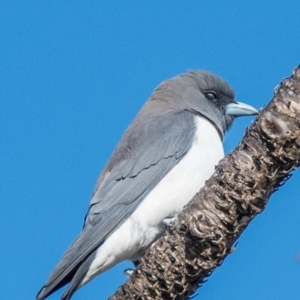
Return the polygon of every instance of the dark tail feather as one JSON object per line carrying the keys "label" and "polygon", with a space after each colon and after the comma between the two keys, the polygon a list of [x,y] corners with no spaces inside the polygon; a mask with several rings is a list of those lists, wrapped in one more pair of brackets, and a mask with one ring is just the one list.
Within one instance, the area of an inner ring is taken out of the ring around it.
{"label": "dark tail feather", "polygon": [[61,300],[70,300],[75,291],[79,288],[78,287],[84,278],[92,263],[95,258],[97,250],[95,250],[84,260],[73,277],[68,287],[64,293],[61,298]]}
{"label": "dark tail feather", "polygon": [[56,285],[54,286],[49,286],[45,285],[41,288],[36,297],[36,300],[42,300],[46,298],[53,293],[62,287],[70,282],[74,276],[78,268],[76,269],[74,269],[72,273],[71,273]]}

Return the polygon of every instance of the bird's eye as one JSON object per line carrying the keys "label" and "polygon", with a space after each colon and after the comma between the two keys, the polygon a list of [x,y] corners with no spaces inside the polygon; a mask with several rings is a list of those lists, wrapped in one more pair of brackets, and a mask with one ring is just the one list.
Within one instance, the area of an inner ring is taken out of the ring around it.
{"label": "bird's eye", "polygon": [[211,101],[218,99],[217,98],[217,97],[216,93],[212,92],[208,92],[206,93],[205,94],[206,98]]}

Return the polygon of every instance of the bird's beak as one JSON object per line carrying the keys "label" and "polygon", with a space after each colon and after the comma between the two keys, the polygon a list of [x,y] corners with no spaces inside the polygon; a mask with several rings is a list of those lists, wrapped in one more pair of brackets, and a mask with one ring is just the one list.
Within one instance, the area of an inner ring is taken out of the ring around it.
{"label": "bird's beak", "polygon": [[239,116],[245,116],[256,115],[258,114],[258,110],[257,110],[253,107],[247,104],[240,102],[234,102],[236,103],[231,103],[226,106],[225,109],[225,113],[226,115]]}

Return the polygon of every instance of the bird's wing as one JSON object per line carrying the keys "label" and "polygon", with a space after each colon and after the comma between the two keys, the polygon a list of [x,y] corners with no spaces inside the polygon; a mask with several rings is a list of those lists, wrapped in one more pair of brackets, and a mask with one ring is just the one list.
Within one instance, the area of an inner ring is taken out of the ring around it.
{"label": "bird's wing", "polygon": [[141,112],[125,133],[119,144],[101,175],[95,188],[82,232],[69,248],[48,279],[40,294],[47,295],[69,282],[82,263],[104,242],[105,238],[131,214],[146,196],[158,183],[180,160],[191,146],[195,132],[194,115],[188,111],[172,112],[158,116],[148,116],[147,121]]}

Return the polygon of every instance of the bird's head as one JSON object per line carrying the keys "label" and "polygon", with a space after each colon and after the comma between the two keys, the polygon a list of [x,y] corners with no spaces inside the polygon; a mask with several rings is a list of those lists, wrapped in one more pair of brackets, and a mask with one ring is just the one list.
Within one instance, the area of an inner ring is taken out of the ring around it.
{"label": "bird's head", "polygon": [[173,110],[188,110],[194,113],[205,117],[213,123],[222,136],[229,128],[235,118],[241,116],[246,116],[255,115],[259,112],[253,107],[244,103],[236,101],[234,91],[225,80],[209,72],[201,70],[197,70],[195,71],[190,71],[175,77],[162,83],[156,90],[160,96],[155,98],[163,99]]}

